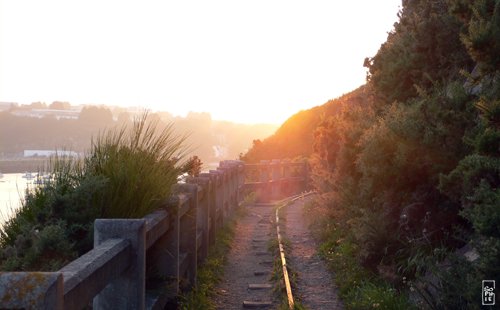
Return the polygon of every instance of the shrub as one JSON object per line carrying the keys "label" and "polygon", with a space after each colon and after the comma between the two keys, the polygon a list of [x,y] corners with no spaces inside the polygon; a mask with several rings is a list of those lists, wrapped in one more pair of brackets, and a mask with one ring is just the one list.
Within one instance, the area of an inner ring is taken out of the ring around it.
{"label": "shrub", "polygon": [[182,166],[181,159],[186,150],[183,146],[184,137],[174,136],[170,125],[160,130],[158,123],[148,120],[147,113],[133,123],[133,127],[103,133],[93,143],[89,154],[81,161],[55,157],[50,164],[51,179],[42,185],[26,193],[26,197],[22,206],[0,231],[0,270],[38,270],[42,271],[57,270],[69,261],[90,250],[93,245],[93,223],[96,218],[134,218],[141,217],[160,207],[171,192],[171,186],[177,182],[177,177],[184,172],[186,167],[192,167],[191,162]]}
{"label": "shrub", "polygon": [[130,218],[144,216],[160,206],[165,198],[170,195],[171,186],[176,183],[179,175],[183,173],[183,166],[178,164],[187,150],[182,146],[185,138],[173,135],[172,126],[168,126],[163,129],[159,128],[157,121],[149,121],[146,114],[141,118],[135,121],[130,131],[125,126],[120,130],[106,132],[93,141],[90,153],[84,160],[84,174],[103,176],[108,183],[103,193],[103,198],[99,207],[99,216],[107,218]]}

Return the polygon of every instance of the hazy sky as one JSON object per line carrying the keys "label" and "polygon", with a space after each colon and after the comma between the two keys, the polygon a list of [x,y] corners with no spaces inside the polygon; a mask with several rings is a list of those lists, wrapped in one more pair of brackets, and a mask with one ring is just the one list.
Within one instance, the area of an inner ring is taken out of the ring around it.
{"label": "hazy sky", "polygon": [[401,0],[296,1],[259,0],[135,1],[87,0],[83,1],[61,0],[0,0],[0,101],[27,103],[42,101],[49,103],[55,100],[69,101],[73,104],[102,104],[145,107],[155,110],[168,111],[176,115],[184,115],[189,111],[210,112],[213,118],[244,122],[265,122],[280,123],[297,111],[321,104],[356,88],[365,82],[366,69],[362,66],[364,58],[375,54],[396,21]]}

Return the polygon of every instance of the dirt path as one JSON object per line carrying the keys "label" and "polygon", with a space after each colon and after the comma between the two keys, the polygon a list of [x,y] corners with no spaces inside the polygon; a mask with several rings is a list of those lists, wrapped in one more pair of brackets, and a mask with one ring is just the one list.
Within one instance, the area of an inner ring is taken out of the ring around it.
{"label": "dirt path", "polygon": [[317,254],[317,244],[310,234],[303,212],[303,203],[309,199],[305,197],[305,201],[300,199],[293,203],[285,207],[284,213],[286,217],[285,228],[285,238],[289,240],[291,244],[291,251],[285,255],[289,264],[297,274],[297,287],[294,292],[294,298],[298,300],[308,309],[344,309],[339,299],[331,276],[325,264]]}
{"label": "dirt path", "polygon": [[247,215],[238,222],[235,229],[235,235],[231,249],[228,255],[228,261],[224,271],[224,278],[217,288],[218,295],[215,301],[218,309],[245,309],[249,308],[260,309],[276,309],[278,305],[278,301],[273,293],[273,282],[270,278],[272,273],[273,263],[273,256],[268,250],[268,240],[276,237],[272,233],[274,228],[271,222],[271,218],[274,213],[274,205],[268,205],[264,206],[248,206]]}
{"label": "dirt path", "polygon": [[[273,291],[275,284],[271,279],[274,257],[268,250],[268,241],[276,238],[276,229],[274,224],[275,210],[274,205],[249,206],[247,214],[236,224],[235,235],[224,271],[224,278],[217,288],[217,296],[215,300],[218,309],[223,310],[230,309],[277,309],[280,304],[280,300]],[[304,200],[299,200],[285,207],[286,222],[281,227],[285,238],[291,242],[291,251],[286,253],[287,261],[297,275],[297,286],[294,290],[294,297],[308,309],[326,309],[331,310],[344,308],[338,298],[333,282],[325,264],[316,253],[317,245],[311,236],[304,220],[303,211]]]}

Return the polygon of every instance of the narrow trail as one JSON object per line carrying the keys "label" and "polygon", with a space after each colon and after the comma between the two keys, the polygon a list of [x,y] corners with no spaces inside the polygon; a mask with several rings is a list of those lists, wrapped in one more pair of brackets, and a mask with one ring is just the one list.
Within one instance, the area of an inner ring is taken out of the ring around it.
{"label": "narrow trail", "polygon": [[[276,283],[271,279],[273,268],[273,261],[276,259],[268,249],[268,240],[276,240],[276,230],[273,219],[275,215],[275,205],[271,204],[247,206],[247,214],[236,223],[234,240],[228,255],[224,271],[224,278],[217,288],[215,303],[219,310],[234,309],[277,309],[281,304],[280,298],[272,291]],[[321,260],[316,251],[317,245],[309,233],[303,212],[303,205],[309,198],[301,199],[285,207],[281,217],[285,216],[287,220],[280,224],[284,238],[290,241],[291,247],[286,253],[287,262],[293,269],[297,276],[297,285],[292,289],[295,299],[307,308],[312,310],[319,309],[343,309],[342,304],[339,300],[335,287],[325,263]]]}
{"label": "narrow trail", "polygon": [[247,207],[247,214],[237,224],[235,230],[235,235],[231,249],[228,254],[227,263],[224,269],[224,278],[217,288],[218,295],[215,301],[218,309],[245,309],[249,308],[264,309],[277,309],[279,302],[273,292],[273,283],[271,279],[274,258],[271,252],[268,251],[268,241],[275,237],[271,219],[274,214],[274,205],[269,204],[267,205],[255,205]]}
{"label": "narrow trail", "polygon": [[305,198],[304,200],[300,199],[284,208],[284,214],[286,218],[285,225],[285,237],[291,243],[291,249],[286,253],[287,257],[287,261],[297,275],[297,282],[293,297],[308,309],[343,309],[343,305],[339,299],[335,285],[325,263],[319,256],[317,252],[318,245],[312,237],[308,229],[303,208],[304,204],[309,198]]}

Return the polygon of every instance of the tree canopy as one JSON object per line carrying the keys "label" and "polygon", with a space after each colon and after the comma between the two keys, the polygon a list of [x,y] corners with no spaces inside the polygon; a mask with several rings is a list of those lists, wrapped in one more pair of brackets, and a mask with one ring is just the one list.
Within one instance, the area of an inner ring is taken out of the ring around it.
{"label": "tree canopy", "polygon": [[[408,0],[403,2],[399,20],[385,42],[374,56],[364,59],[368,71],[366,85],[323,106],[299,113],[284,124],[282,129],[298,125],[300,134],[282,130],[264,141],[254,141],[254,147],[242,158],[257,159],[272,156],[309,156],[314,186],[320,194],[317,204],[334,241],[329,252],[342,251],[344,244],[350,244],[354,250],[350,252],[364,267],[401,290],[411,287],[429,308],[477,308],[482,279],[500,279],[500,113],[500,0],[467,1],[463,0]],[[459,248],[468,248],[479,255],[474,259],[455,254]],[[280,143],[287,143],[299,152],[290,152]],[[438,293],[430,294],[425,288],[432,285]],[[448,268],[437,268],[446,259]],[[333,110],[326,110],[325,106],[336,106]]]}

